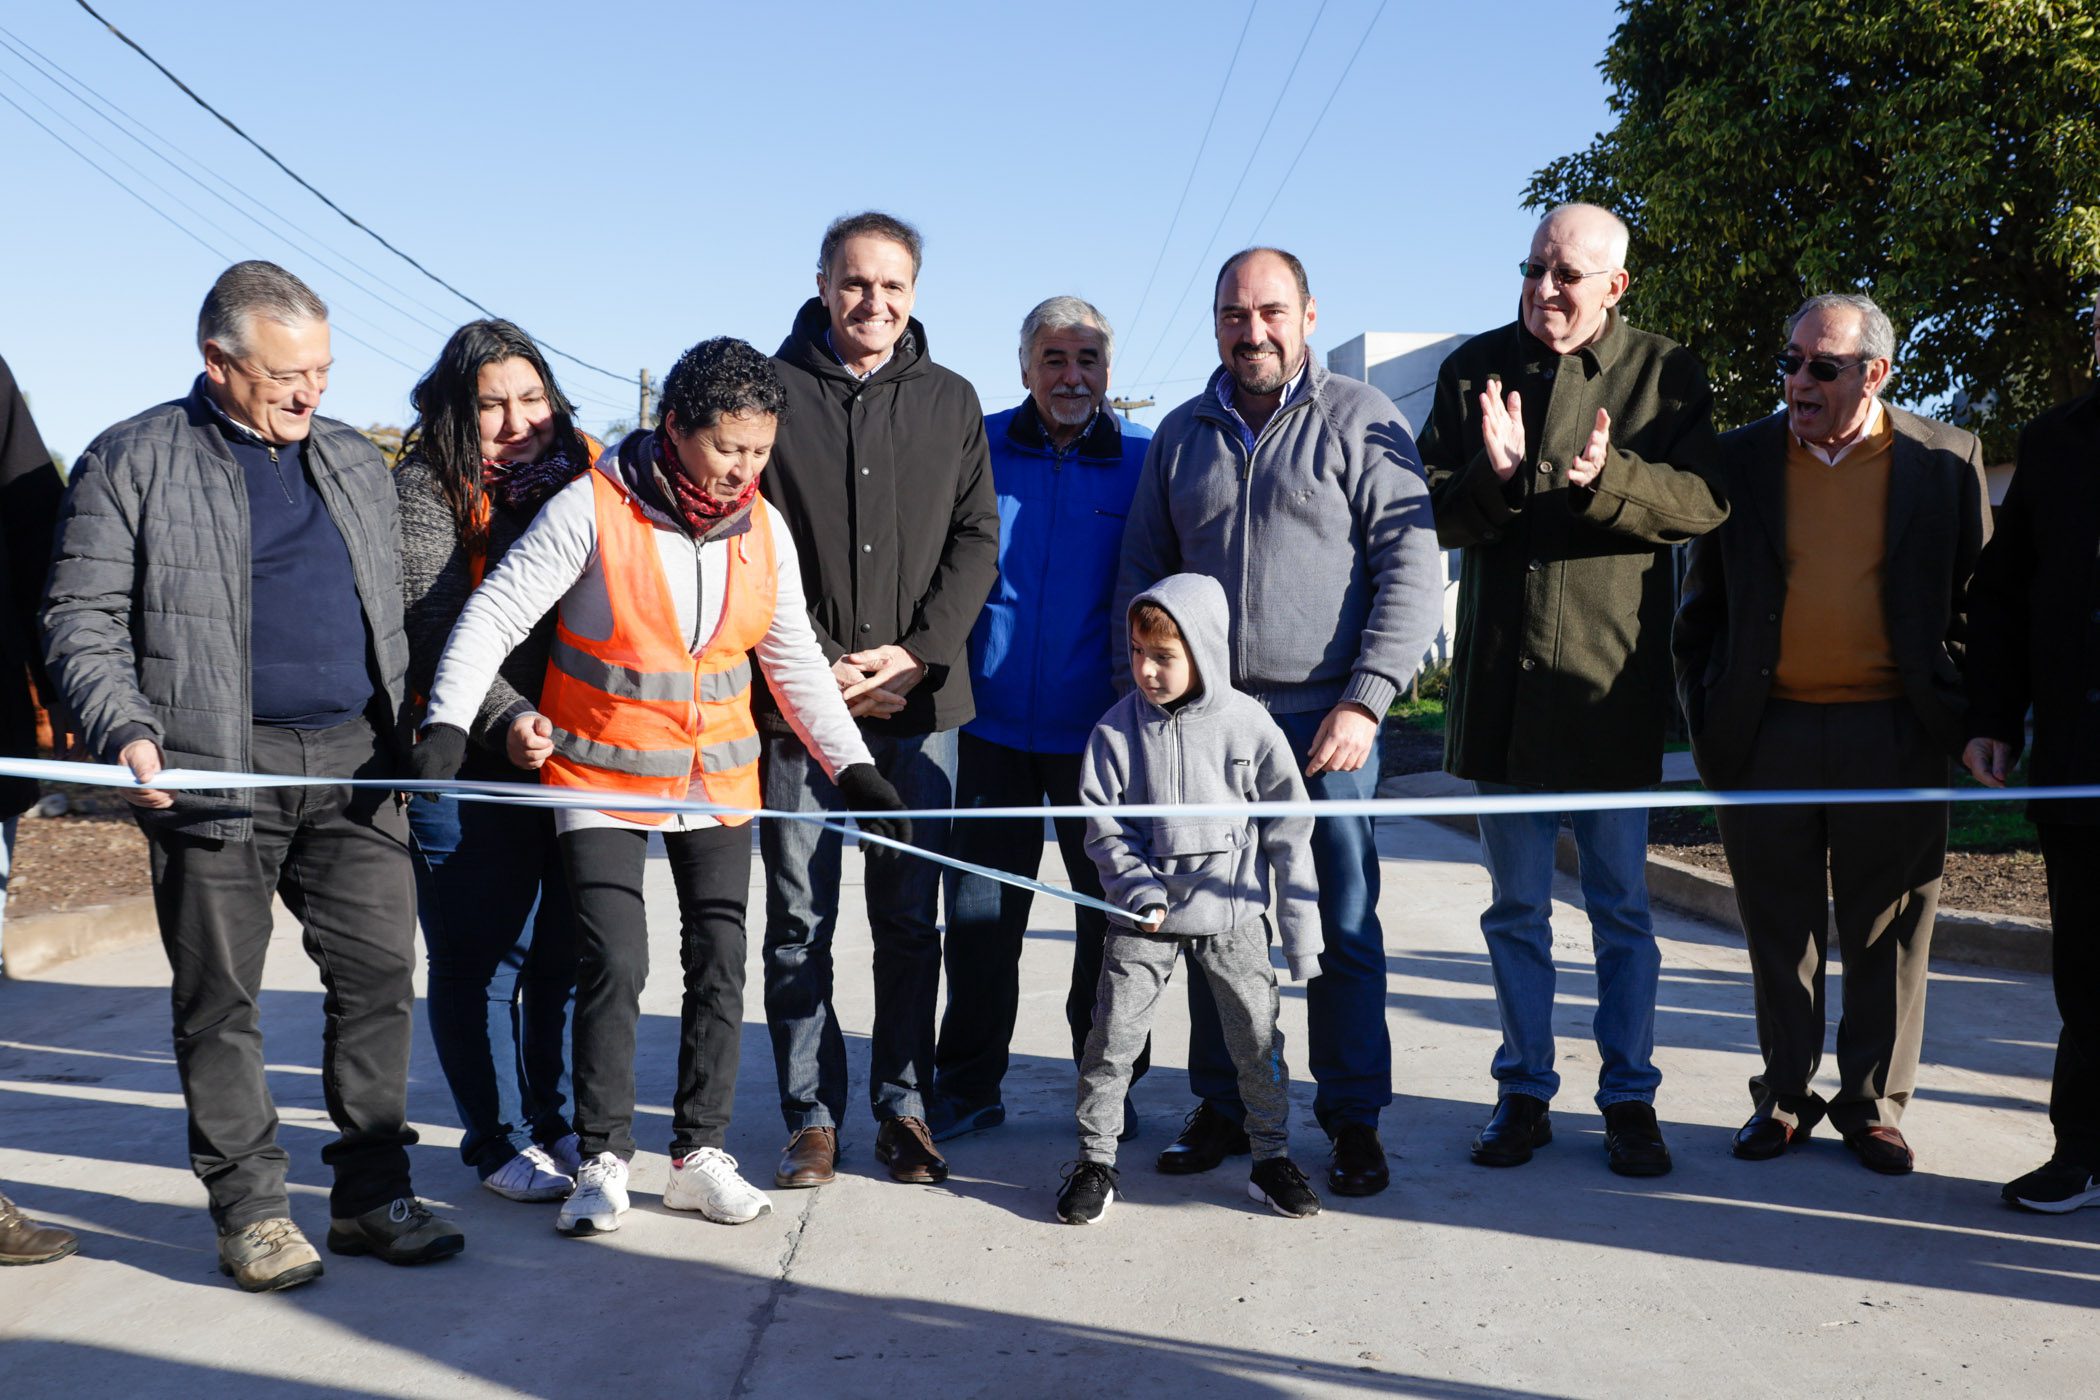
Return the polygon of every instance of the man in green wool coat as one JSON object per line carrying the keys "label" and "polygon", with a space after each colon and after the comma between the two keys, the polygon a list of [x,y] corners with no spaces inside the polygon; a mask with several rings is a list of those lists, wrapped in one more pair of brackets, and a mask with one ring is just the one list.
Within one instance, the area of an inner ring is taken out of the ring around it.
{"label": "man in green wool coat", "polygon": [[[1626,225],[1604,208],[1570,203],[1547,213],[1523,262],[1518,321],[1469,339],[1442,364],[1429,424],[1419,440],[1443,546],[1463,551],[1444,766],[1488,794],[1644,788],[1659,781],[1664,721],[1674,701],[1669,644],[1675,590],[1670,548],[1720,525],[1728,510],[1714,479],[1717,454],[1708,382],[1696,356],[1665,338],[1626,326],[1615,309],[1628,286]],[[1609,1163],[1621,1175],[1663,1175],[1672,1165],[1651,1105],[1661,1077],[1651,1058],[1660,957],[1652,934],[1645,879],[1647,810],[1574,813],[1584,899],[1595,947],[1599,1090]],[[1478,828],[1494,894],[1481,922],[1491,956],[1503,1040],[1492,1065],[1499,1101],[1472,1149],[1480,1165],[1519,1166],[1552,1137],[1547,1106],[1558,1088],[1551,1014],[1555,981],[1549,920],[1559,813],[1482,815]]]}

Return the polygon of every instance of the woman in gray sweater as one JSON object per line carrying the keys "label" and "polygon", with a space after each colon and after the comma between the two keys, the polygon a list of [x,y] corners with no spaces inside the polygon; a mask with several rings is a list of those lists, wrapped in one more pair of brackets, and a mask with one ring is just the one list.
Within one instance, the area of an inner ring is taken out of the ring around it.
{"label": "woman in gray sweater", "polygon": [[[461,1155],[494,1193],[519,1201],[562,1200],[573,1186],[577,1141],[568,1121],[567,1039],[578,965],[575,925],[551,812],[442,797],[410,803],[420,910],[429,963],[426,1003],[432,1036],[464,1130]],[[553,494],[588,469],[599,447],[574,427],[573,412],[532,339],[508,321],[482,319],[457,330],[412,395],[417,415],[396,473],[410,688],[420,709],[453,626],[471,595]],[[510,734],[515,718],[536,708],[554,622],[549,613],[506,660],[471,722],[464,776],[483,780],[535,782]]]}

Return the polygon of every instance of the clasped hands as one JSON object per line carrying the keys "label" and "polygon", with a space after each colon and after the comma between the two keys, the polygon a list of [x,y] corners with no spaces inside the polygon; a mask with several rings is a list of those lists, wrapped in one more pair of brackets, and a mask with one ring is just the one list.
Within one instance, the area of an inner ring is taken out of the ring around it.
{"label": "clasped hands", "polygon": [[[1511,389],[1505,400],[1497,395],[1502,385],[1498,377],[1489,378],[1489,389],[1479,393],[1483,447],[1498,479],[1508,482],[1524,461],[1526,445],[1520,394]],[[1610,443],[1610,413],[1599,407],[1592,432],[1581,453],[1566,467],[1569,485],[1583,488],[1593,484],[1601,472]]]}
{"label": "clasped hands", "polygon": [[841,656],[831,668],[852,717],[887,718],[902,710],[908,694],[927,674],[926,665],[901,645],[889,644]]}

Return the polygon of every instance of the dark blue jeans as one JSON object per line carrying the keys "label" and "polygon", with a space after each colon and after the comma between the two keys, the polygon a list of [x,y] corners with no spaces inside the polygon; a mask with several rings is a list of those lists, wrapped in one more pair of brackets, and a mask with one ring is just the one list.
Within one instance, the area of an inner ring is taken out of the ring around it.
{"label": "dark blue jeans", "polygon": [[[936,1089],[959,1105],[974,1107],[999,1101],[1018,1009],[1018,970],[1034,893],[981,875],[950,870],[945,873],[946,927],[943,949],[949,993],[936,1048]],[[1080,755],[1020,751],[962,732],[959,739],[956,807],[963,808],[1077,804]],[[951,836],[952,854],[973,863],[1032,879],[1038,873],[1044,840],[1041,820],[968,819],[958,822]],[[1075,1063],[1080,1062],[1091,1026],[1108,924],[1103,912],[1077,906],[1074,955],[1065,1009]],[[1064,817],[1053,826],[1073,890],[1102,899],[1098,870],[1084,848],[1084,820]],[[1149,1036],[1133,1065],[1133,1083],[1149,1066]]]}
{"label": "dark blue jeans", "polygon": [[429,969],[426,1005],[433,1040],[464,1131],[461,1157],[485,1179],[533,1142],[550,1143],[569,1133],[567,1039],[577,972],[576,922],[549,811],[445,798],[410,800],[408,818],[414,840],[416,880]]}
{"label": "dark blue jeans", "polygon": [[[766,873],[765,1000],[784,1118],[791,1132],[814,1126],[838,1127],[845,1113],[847,1074],[844,1045],[833,1004],[833,938],[838,910],[843,836],[809,822],[776,819],[760,821],[760,849]],[[921,1090],[931,1086],[941,954],[937,915],[941,867],[932,862],[870,846],[863,891],[873,938],[874,1018],[871,1032],[870,1099],[876,1120],[925,1116]],[[866,735],[876,765],[910,808],[948,808],[953,803],[957,732],[949,730],[916,736]],[[764,805],[771,809],[817,812],[841,808],[840,793],[796,737],[767,735],[761,765]],[[944,851],[948,822],[913,819],[913,844]]]}
{"label": "dark blue jeans", "polygon": [[[1375,1124],[1391,1097],[1391,1047],[1386,1017],[1387,953],[1377,909],[1381,886],[1379,859],[1371,817],[1321,817],[1315,822],[1312,844],[1324,938],[1320,975],[1306,984],[1310,1065],[1316,1083],[1315,1118],[1330,1136],[1346,1123]],[[1227,1050],[1210,990],[1199,973],[1188,978],[1190,1021],[1189,1078],[1193,1092],[1236,1123],[1245,1120],[1235,1069]],[[1376,757],[1354,772],[1325,772],[1305,780],[1313,800],[1369,799],[1376,794]],[[1302,774],[1312,740],[1327,711],[1272,715],[1288,740]],[[1282,1054],[1283,1038],[1279,1030],[1276,1053]]]}

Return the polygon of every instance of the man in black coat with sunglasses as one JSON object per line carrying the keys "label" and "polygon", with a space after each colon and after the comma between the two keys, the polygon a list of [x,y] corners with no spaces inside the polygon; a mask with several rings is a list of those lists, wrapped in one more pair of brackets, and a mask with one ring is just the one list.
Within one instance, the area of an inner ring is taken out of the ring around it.
{"label": "man in black coat with sunglasses", "polygon": [[[1723,480],[1733,511],[1722,528],[1694,543],[1674,638],[1677,679],[1701,776],[1712,789],[1845,789],[1945,787],[1965,738],[1962,674],[1969,581],[1991,526],[1978,441],[1971,433],[1881,404],[1896,343],[1888,318],[1865,295],[1829,294],[1809,299],[1788,322],[1784,411],[1723,436]],[[1735,1138],[1736,1157],[1765,1161],[1800,1145],[1825,1114],[1863,1165],[1890,1175],[1911,1171],[1914,1157],[1897,1123],[1913,1088],[1922,1032],[1928,952],[1946,849],[1948,811],[1944,802],[1726,807],[1718,818],[1751,957],[1763,1071],[1749,1082],[1755,1112]],[[1824,1041],[1824,982],[1832,904],[1844,969],[1837,1094],[1826,1100],[1812,1088]]]}

